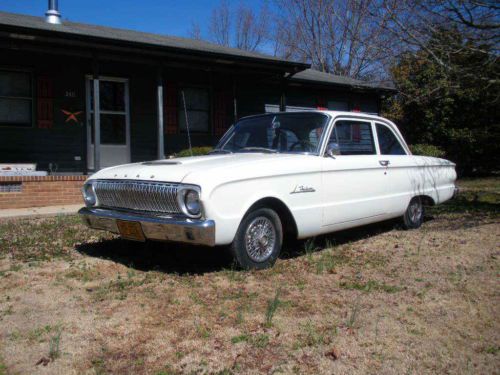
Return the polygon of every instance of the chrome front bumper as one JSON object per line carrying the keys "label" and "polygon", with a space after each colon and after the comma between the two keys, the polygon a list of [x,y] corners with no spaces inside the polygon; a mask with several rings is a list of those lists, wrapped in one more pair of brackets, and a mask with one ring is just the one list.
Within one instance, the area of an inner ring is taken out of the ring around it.
{"label": "chrome front bumper", "polygon": [[171,241],[211,246],[215,246],[215,222],[212,220],[200,220],[167,216],[156,216],[99,208],[89,208],[85,207],[80,209],[78,213],[82,216],[83,221],[89,228],[104,230],[119,234],[117,224],[117,220],[136,222],[140,222],[145,238],[154,240]]}

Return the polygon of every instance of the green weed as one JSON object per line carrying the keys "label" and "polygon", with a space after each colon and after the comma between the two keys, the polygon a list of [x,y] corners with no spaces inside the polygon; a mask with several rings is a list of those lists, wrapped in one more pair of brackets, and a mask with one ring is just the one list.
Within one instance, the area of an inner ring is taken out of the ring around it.
{"label": "green weed", "polygon": [[265,326],[267,327],[271,327],[273,318],[274,317],[277,310],[281,303],[280,298],[280,293],[281,293],[280,289],[278,289],[273,299],[268,301],[265,317]]}

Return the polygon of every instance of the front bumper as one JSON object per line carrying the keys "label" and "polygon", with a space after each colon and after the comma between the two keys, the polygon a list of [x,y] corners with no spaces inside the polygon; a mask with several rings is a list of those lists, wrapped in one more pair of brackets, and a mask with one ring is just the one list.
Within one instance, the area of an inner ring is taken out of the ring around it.
{"label": "front bumper", "polygon": [[142,230],[146,239],[179,242],[210,246],[215,246],[215,222],[211,220],[192,219],[167,216],[156,216],[108,209],[83,207],[77,212],[81,215],[84,222],[89,228],[104,230],[119,234],[117,224],[117,220],[136,222],[141,224]]}

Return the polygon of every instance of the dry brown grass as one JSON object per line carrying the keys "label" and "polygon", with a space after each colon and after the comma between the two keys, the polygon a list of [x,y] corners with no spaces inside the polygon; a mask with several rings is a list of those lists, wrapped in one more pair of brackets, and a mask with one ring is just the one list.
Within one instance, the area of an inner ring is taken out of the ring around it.
{"label": "dry brown grass", "polygon": [[[401,231],[393,222],[380,224],[288,246],[286,255],[272,269],[259,272],[234,271],[219,249],[177,247],[154,244],[144,246],[115,239],[111,236],[85,229],[75,217],[17,220],[0,223],[0,374],[97,374],[258,373],[353,374],[498,373],[500,340],[499,323],[499,248],[500,232],[498,208],[499,179],[466,183],[467,197],[431,212],[423,227],[416,231]],[[34,365],[45,358],[45,364]]]}

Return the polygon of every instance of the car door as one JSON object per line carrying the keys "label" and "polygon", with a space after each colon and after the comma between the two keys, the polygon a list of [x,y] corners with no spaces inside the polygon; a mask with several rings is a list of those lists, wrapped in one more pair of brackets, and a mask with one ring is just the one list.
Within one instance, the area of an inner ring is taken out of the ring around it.
{"label": "car door", "polygon": [[365,222],[376,221],[386,213],[386,208],[382,202],[387,190],[387,186],[385,173],[386,167],[381,165],[377,151],[372,120],[360,118],[340,118],[335,120],[334,125],[330,133],[327,146],[335,146],[339,154],[332,157],[324,156],[322,168],[323,200],[323,226],[338,229],[358,225],[360,221]]}
{"label": "car door", "polygon": [[379,122],[375,122],[376,136],[380,157],[380,162],[386,166],[385,174],[387,182],[387,189],[384,201],[388,213],[392,216],[397,216],[401,214],[405,211],[410,200],[415,195],[419,195],[417,192],[421,183],[419,177],[416,173],[415,162],[413,157],[408,153],[408,149],[402,138],[398,132],[394,130],[393,126]]}

